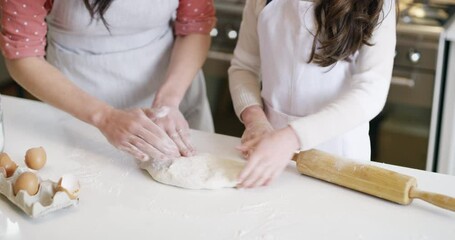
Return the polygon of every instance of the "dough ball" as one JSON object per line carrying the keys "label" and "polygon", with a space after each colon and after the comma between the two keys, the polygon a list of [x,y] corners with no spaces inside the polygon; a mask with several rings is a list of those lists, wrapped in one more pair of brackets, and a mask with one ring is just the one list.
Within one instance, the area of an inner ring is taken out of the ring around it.
{"label": "dough ball", "polygon": [[238,184],[237,179],[244,166],[244,162],[240,160],[231,159],[219,157],[211,154],[200,154],[190,157],[183,157],[176,159],[166,168],[158,167],[153,167],[153,164],[148,164],[142,167],[149,172],[152,177],[157,181],[166,184],[189,189],[216,189],[234,187]]}

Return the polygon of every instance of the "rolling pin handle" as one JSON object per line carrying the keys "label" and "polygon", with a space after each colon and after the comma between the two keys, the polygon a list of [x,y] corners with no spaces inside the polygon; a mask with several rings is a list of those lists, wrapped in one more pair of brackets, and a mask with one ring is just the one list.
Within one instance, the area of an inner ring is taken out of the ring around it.
{"label": "rolling pin handle", "polygon": [[439,207],[453,211],[455,211],[455,198],[450,197],[445,195],[434,193],[429,192],[421,191],[413,187],[412,187],[409,192],[409,197],[413,199],[413,198],[417,198],[423,200]]}
{"label": "rolling pin handle", "polygon": [[298,157],[299,155],[299,151],[298,153],[294,153],[294,154],[291,160],[297,162]]}

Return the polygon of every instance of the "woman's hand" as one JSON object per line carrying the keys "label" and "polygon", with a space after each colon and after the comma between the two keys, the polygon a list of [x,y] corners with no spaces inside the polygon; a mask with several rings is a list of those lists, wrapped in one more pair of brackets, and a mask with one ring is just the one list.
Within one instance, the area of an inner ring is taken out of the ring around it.
{"label": "woman's hand", "polygon": [[[274,179],[279,176],[289,162],[295,152],[299,147],[299,141],[293,129],[288,126],[288,127],[265,134],[256,144],[253,140],[243,143],[239,148],[239,150],[244,151],[252,149],[247,159],[247,163],[246,165],[240,174],[238,187],[243,188],[248,188],[268,185]],[[252,148],[252,144],[257,147]]]}
{"label": "woman's hand", "polygon": [[146,115],[170,137],[174,143],[178,148],[181,155],[186,157],[195,155],[194,147],[192,145],[190,139],[189,126],[183,115],[177,107],[161,106],[163,107],[143,109]]}
{"label": "woman's hand", "polygon": [[98,121],[95,125],[104,135],[110,143],[119,149],[128,152],[136,158],[142,161],[155,160],[163,160],[175,158],[180,156],[178,148],[175,144],[169,137],[163,129],[148,118],[144,111],[140,109],[122,110],[110,108],[110,109],[102,113]]}

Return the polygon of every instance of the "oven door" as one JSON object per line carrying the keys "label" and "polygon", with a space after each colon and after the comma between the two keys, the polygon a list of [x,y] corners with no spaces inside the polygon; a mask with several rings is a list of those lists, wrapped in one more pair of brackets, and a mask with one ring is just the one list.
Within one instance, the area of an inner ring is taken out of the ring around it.
{"label": "oven door", "polygon": [[434,83],[434,74],[429,71],[395,66],[388,97],[386,104],[380,115],[371,122],[373,126],[371,131],[373,160],[375,161],[425,170],[426,168],[428,146],[430,133],[431,111]]}
{"label": "oven door", "polygon": [[237,117],[234,110],[229,90],[228,77],[228,69],[230,65],[230,61],[232,58],[232,54],[218,51],[210,51],[207,59],[203,67],[203,69],[205,76],[208,96],[213,116],[216,133],[240,137],[244,131],[244,127]]}

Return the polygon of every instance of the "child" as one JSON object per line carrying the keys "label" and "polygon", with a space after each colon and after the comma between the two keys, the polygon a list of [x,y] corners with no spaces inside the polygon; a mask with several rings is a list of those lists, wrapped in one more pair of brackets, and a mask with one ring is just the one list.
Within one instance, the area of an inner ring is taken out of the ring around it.
{"label": "child", "polygon": [[370,159],[369,121],[381,111],[385,103],[391,79],[396,39],[396,7],[393,0],[320,0],[310,1],[288,0],[248,0],[245,5],[239,39],[229,71],[230,89],[236,113],[244,124],[246,129],[242,137],[242,144],[239,148],[249,160],[239,177],[239,187],[253,187],[267,185],[281,173],[297,149],[302,151],[314,148],[349,158],[366,161]]}

